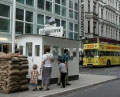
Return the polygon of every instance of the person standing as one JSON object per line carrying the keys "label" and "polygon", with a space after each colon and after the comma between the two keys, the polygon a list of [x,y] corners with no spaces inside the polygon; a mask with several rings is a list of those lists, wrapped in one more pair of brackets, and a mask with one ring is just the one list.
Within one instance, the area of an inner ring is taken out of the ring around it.
{"label": "person standing", "polygon": [[50,54],[50,48],[46,48],[46,54],[43,55],[42,64],[41,65],[40,72],[42,72],[42,87],[40,89],[41,91],[44,87],[46,91],[49,90],[50,90],[49,87],[51,77],[52,69],[52,64],[54,60],[53,56],[54,55]]}
{"label": "person standing", "polygon": [[[69,60],[69,56],[68,56],[68,49],[64,49],[64,54],[62,55],[62,60],[64,64],[66,65],[66,68],[67,68],[67,75],[66,75],[66,85],[72,85],[68,82],[68,60]],[[60,82],[62,80],[60,79],[61,77],[58,78],[58,82],[57,85],[60,85],[61,82]],[[60,75],[61,76],[61,75]]]}
{"label": "person standing", "polygon": [[33,90],[34,91],[36,91],[37,90],[38,78],[39,73],[37,69],[37,64],[34,64],[33,67],[33,71],[32,69],[31,75],[30,84],[34,87]]}
{"label": "person standing", "polygon": [[61,78],[62,88],[65,88],[66,84],[65,86],[66,83],[66,80],[65,79],[67,74],[67,70],[66,65],[67,64],[63,63],[62,59],[59,59],[59,69],[61,76],[60,80]]}
{"label": "person standing", "polygon": [[67,64],[66,65],[67,70],[66,81],[66,85],[71,85],[68,81],[68,71],[69,73],[68,68],[68,59],[69,61],[68,49],[64,49],[64,53],[62,57],[63,63]]}

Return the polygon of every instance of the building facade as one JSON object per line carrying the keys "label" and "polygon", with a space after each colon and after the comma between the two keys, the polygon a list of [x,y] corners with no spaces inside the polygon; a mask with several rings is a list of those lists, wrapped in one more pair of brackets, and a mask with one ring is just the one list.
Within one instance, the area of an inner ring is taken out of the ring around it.
{"label": "building facade", "polygon": [[[81,0],[81,1],[84,6],[84,10],[80,10],[83,11],[84,11],[85,15],[84,16],[84,24],[83,28],[80,28],[83,29],[84,28],[85,29],[84,32],[84,37],[89,38],[98,37],[96,36],[102,37],[118,40],[120,40],[120,0]],[[83,9],[82,6],[81,9]]]}
{"label": "building facade", "polygon": [[[80,27],[81,22],[79,22],[80,16],[80,0],[16,0],[16,12],[15,25],[16,23],[15,29],[16,35],[29,34],[39,34],[39,29],[45,28],[44,27],[47,23],[48,25],[48,21],[51,17],[55,18],[56,24],[58,26],[63,26],[64,32],[64,38],[75,40],[79,40],[80,30],[81,25]],[[13,0],[0,0],[0,51],[7,52],[11,50],[12,25],[13,5]]]}

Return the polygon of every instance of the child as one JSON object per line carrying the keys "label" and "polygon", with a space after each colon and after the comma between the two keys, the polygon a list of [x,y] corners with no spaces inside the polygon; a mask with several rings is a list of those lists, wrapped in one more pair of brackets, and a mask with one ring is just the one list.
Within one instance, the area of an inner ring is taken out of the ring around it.
{"label": "child", "polygon": [[62,59],[59,59],[59,70],[61,74],[61,78],[62,88],[65,88],[66,81],[65,80],[67,73],[67,68],[65,63],[63,63]]}
{"label": "child", "polygon": [[38,78],[39,73],[38,72],[37,68],[37,64],[34,64],[33,67],[33,69],[31,73],[31,78],[30,82],[33,86],[34,87],[33,91],[36,91],[37,90]]}

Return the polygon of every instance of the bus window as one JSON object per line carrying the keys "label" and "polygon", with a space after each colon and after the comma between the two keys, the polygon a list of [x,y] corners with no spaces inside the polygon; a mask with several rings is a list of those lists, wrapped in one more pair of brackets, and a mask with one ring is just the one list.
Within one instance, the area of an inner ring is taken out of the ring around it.
{"label": "bus window", "polygon": [[98,50],[85,50],[85,56],[87,57],[91,57],[98,56]]}
{"label": "bus window", "polygon": [[90,39],[84,39],[83,42],[85,44],[93,43],[97,43],[97,38],[92,38]]}
{"label": "bus window", "polygon": [[106,52],[104,51],[100,51],[100,56],[106,56]]}

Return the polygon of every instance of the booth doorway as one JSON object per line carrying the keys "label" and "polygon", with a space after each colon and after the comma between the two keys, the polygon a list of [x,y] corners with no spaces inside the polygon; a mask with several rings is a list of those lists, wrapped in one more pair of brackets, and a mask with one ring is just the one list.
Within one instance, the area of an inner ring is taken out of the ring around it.
{"label": "booth doorway", "polygon": [[6,53],[10,52],[10,44],[8,43],[0,43],[0,52],[2,52]]}

